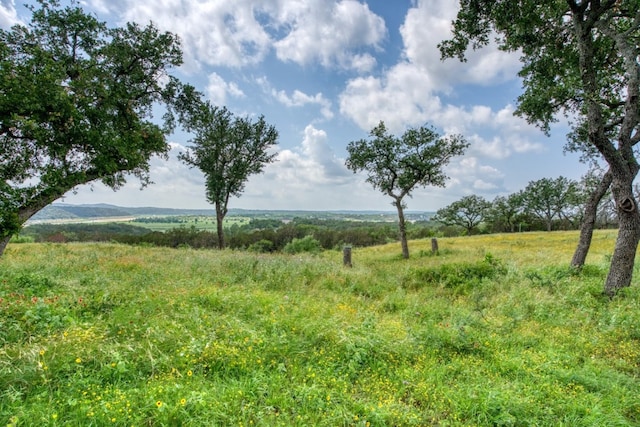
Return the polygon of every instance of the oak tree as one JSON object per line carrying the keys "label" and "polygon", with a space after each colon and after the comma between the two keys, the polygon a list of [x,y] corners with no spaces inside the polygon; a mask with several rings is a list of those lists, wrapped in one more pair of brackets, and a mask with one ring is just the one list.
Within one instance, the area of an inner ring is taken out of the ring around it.
{"label": "oak tree", "polygon": [[229,197],[241,196],[250,175],[261,173],[266,165],[275,161],[277,154],[273,149],[278,140],[278,133],[275,127],[266,123],[262,115],[255,122],[246,117],[236,117],[225,107],[217,107],[206,101],[200,101],[192,104],[186,104],[187,109],[181,112],[181,121],[186,130],[194,132],[195,136],[191,141],[192,146],[185,152],[180,154],[179,158],[188,165],[199,168],[205,176],[206,199],[215,206],[217,226],[218,246],[222,250],[225,246],[223,222],[228,212]]}
{"label": "oak tree", "polygon": [[622,288],[630,285],[640,236],[640,216],[632,185],[640,167],[632,149],[640,140],[640,8],[638,0],[552,0],[541,2],[537,0],[460,0],[460,9],[453,25],[453,37],[440,45],[443,57],[456,57],[463,59],[468,48],[481,48],[493,40],[505,51],[519,52],[523,64],[519,74],[522,80],[524,91],[518,100],[517,112],[546,131],[559,114],[568,114],[574,117],[573,133],[583,136],[588,145],[603,157],[611,174],[611,189],[616,202],[619,221],[619,231],[604,290],[607,295],[613,296]]}
{"label": "oak tree", "polygon": [[506,231],[512,233],[516,231],[516,226],[522,224],[524,207],[523,209],[523,200],[522,191],[510,194],[507,196],[496,196],[492,202],[487,216],[494,232],[497,231]]}
{"label": "oak tree", "polygon": [[458,200],[445,207],[438,210],[432,220],[450,226],[458,226],[465,229],[467,235],[471,235],[484,220],[489,212],[491,205],[487,200],[480,196],[476,195],[469,195]]}
{"label": "oak tree", "polygon": [[443,187],[448,178],[443,170],[453,157],[463,154],[468,144],[461,135],[442,137],[431,127],[410,128],[399,138],[391,135],[382,121],[370,131],[370,140],[363,139],[350,142],[347,147],[348,157],[345,165],[355,173],[362,171],[366,172],[368,183],[393,199],[392,205],[397,208],[399,223],[399,232],[403,258],[409,258],[404,211],[405,205],[404,200],[416,187],[429,185]]}
{"label": "oak tree", "polygon": [[580,203],[578,188],[577,183],[561,176],[555,179],[545,178],[529,182],[522,194],[523,205],[526,212],[545,223],[547,231],[551,231],[554,220],[567,219],[577,210]]}
{"label": "oak tree", "polygon": [[112,29],[76,6],[61,7],[57,1],[40,0],[38,9],[32,6],[32,20],[28,26],[17,25],[7,31],[0,30],[0,211],[0,255],[10,239],[32,215],[79,185],[99,180],[116,190],[124,183],[127,173],[140,178],[143,186],[149,183],[149,159],[155,155],[165,155],[169,148],[165,138],[171,127],[156,124],[150,120],[152,107],[161,101],[170,106],[181,84],[167,73],[170,68],[182,64],[182,55],[178,38],[170,33],[161,32],[151,24],[144,27],[131,23]]}

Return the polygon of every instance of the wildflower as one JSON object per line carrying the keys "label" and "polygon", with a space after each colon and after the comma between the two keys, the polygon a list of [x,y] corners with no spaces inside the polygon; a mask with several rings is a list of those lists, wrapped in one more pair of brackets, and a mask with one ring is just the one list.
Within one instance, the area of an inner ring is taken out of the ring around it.
{"label": "wildflower", "polygon": [[43,350],[42,348],[39,353],[41,355],[39,356],[44,356],[45,352],[44,348]]}
{"label": "wildflower", "polygon": [[183,398],[180,400],[180,403],[183,407],[186,403],[186,400],[187,399]]}
{"label": "wildflower", "polygon": [[193,374],[194,373],[190,370],[187,371],[187,376],[191,377]]}
{"label": "wildflower", "polygon": [[156,406],[159,408],[163,405],[162,401],[158,400],[156,403]]}
{"label": "wildflower", "polygon": [[82,360],[80,357],[77,357],[75,360],[76,363],[79,364],[83,361]]}
{"label": "wildflower", "polygon": [[58,414],[57,413],[53,413],[55,414],[52,414],[52,419],[55,420],[58,418]]}

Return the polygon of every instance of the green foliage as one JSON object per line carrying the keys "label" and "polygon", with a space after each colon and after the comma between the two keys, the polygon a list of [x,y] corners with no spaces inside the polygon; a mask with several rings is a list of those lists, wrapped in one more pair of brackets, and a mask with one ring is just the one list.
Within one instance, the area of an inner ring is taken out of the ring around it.
{"label": "green foliage", "polygon": [[[267,246],[262,246],[267,240],[272,245],[268,252],[280,251],[295,238],[301,238],[310,235],[320,242],[323,249],[333,249],[347,244],[358,247],[362,247],[382,244],[397,240],[397,232],[394,226],[385,222],[323,220],[313,220],[302,218],[296,218],[286,224],[281,221],[253,221],[239,226],[240,221],[234,222],[227,230],[229,248],[236,249],[266,250]],[[193,248],[212,248],[218,245],[216,234],[210,231],[210,225],[204,220],[185,223],[178,218],[174,224],[179,227],[171,227],[163,232],[158,231],[150,232],[147,228],[124,223],[107,223],[103,224],[87,223],[52,224],[35,224],[27,226],[23,231],[23,238],[40,242],[70,242],[111,241],[132,244],[145,244],[175,247],[182,245],[187,245]],[[412,224],[407,231],[415,238],[430,236],[432,231],[427,224]]]}
{"label": "green foliage", "polygon": [[[524,92],[519,96],[516,112],[548,133],[552,122],[557,121],[560,114],[574,116],[567,146],[568,150],[581,152],[583,160],[597,163],[600,157],[607,161],[612,192],[618,206],[626,206],[617,210],[620,234],[611,262],[611,268],[604,290],[610,297],[631,284],[635,254],[640,240],[638,206],[633,191],[633,184],[640,168],[634,147],[638,144],[637,128],[640,124],[640,97],[637,92],[640,85],[640,13],[640,5],[636,0],[602,1],[597,0],[540,2],[535,0],[507,1],[483,0],[461,0],[459,11],[453,23],[453,37],[439,45],[443,58],[457,57],[463,61],[468,48],[478,49],[495,40],[499,48],[511,52],[517,52],[523,65],[520,71]],[[532,210],[536,216],[542,214],[550,231],[554,210],[543,206]]]}
{"label": "green foliage", "polygon": [[[440,255],[399,260],[392,245],[354,250],[354,267],[344,269],[339,252],[325,251],[318,255],[251,254],[247,252],[176,250],[109,244],[24,244],[8,246],[0,271],[0,425],[337,425],[370,426],[479,425],[636,425],[640,415],[637,403],[640,348],[640,291],[634,286],[611,302],[598,291],[606,271],[604,256],[612,250],[614,233],[597,231],[590,263],[577,272],[565,268],[576,233],[529,233],[440,239]],[[411,242],[419,250],[428,251],[429,240]]]}
{"label": "green foliage", "polygon": [[453,157],[463,154],[468,144],[460,134],[442,138],[434,129],[427,126],[409,129],[399,138],[389,134],[382,120],[370,133],[371,140],[360,140],[350,142],[347,147],[348,156],[346,166],[355,173],[363,171],[368,175],[366,181],[386,195],[393,199],[392,203],[398,210],[398,221],[403,257],[408,258],[409,254],[404,216],[404,198],[410,195],[415,187],[430,185],[444,187],[447,177],[444,173],[443,169]]}
{"label": "green foliage", "polygon": [[503,263],[495,258],[490,254],[486,254],[483,260],[474,262],[454,263],[450,263],[444,264],[434,267],[412,270],[406,280],[403,286],[409,289],[418,289],[424,286],[440,286],[453,289],[459,292],[465,293],[477,286],[481,286],[486,279],[494,279],[498,276],[506,273],[506,269]]}
{"label": "green foliage", "polygon": [[482,197],[475,195],[466,196],[444,208],[439,209],[432,220],[450,226],[459,226],[464,228],[468,234],[472,234],[485,219],[491,206],[491,204]]}
{"label": "green foliage", "polygon": [[264,253],[273,252],[274,250],[274,245],[272,241],[264,239],[263,239],[251,244],[248,248],[249,251],[252,252]]}
{"label": "green foliage", "polygon": [[206,196],[208,201],[215,205],[218,228],[218,241],[220,250],[225,247],[222,222],[228,211],[229,198],[240,195],[244,190],[248,178],[252,175],[261,173],[266,165],[275,161],[277,153],[272,150],[277,143],[278,133],[274,126],[268,125],[262,115],[254,123],[247,117],[236,117],[225,107],[220,108],[212,105],[209,101],[203,102],[199,100],[185,107],[180,113],[180,120],[187,130],[195,132],[191,147],[184,153],[179,154],[179,158],[188,165],[199,169],[205,174]]}
{"label": "green foliage", "polygon": [[569,221],[579,219],[582,201],[578,189],[578,184],[574,181],[561,176],[555,179],[545,178],[535,181],[531,181],[523,191],[521,195],[525,211],[531,214],[546,224],[547,231],[551,231],[552,226],[554,219],[560,220],[564,219]]}
{"label": "green foliage", "polygon": [[322,249],[319,241],[309,235],[299,239],[295,238],[289,243],[284,247],[283,252],[288,254],[311,253],[319,253]]}
{"label": "green foliage", "polygon": [[125,182],[125,174],[132,174],[140,178],[144,186],[148,181],[148,160],[155,155],[163,155],[169,150],[164,136],[169,130],[149,121],[152,107],[161,101],[169,106],[169,115],[175,97],[182,89],[177,79],[167,75],[168,69],[181,64],[182,58],[178,39],[173,34],[161,32],[152,25],[143,28],[131,22],[120,28],[109,28],[75,4],[62,8],[57,1],[40,0],[40,9],[32,8],[32,21],[26,26],[17,25],[8,31],[0,30],[0,91],[3,95],[0,105],[0,150],[3,154],[0,167],[0,237],[7,237],[16,232],[25,221],[41,209],[78,185],[99,179],[116,190]]}

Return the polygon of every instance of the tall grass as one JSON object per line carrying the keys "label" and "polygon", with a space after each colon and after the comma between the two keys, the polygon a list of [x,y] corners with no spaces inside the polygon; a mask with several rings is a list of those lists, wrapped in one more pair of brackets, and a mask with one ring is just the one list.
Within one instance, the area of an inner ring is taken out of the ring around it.
{"label": "tall grass", "polygon": [[640,425],[640,291],[637,283],[610,302],[601,293],[615,234],[597,231],[587,266],[579,273],[567,267],[578,234],[561,232],[441,239],[439,255],[430,254],[431,240],[411,241],[412,259],[402,261],[397,244],[353,250],[353,268],[342,267],[342,253],[328,251],[318,255],[263,255],[243,252],[135,247],[112,244],[10,244],[0,263],[0,425],[128,425],[401,426],[408,425],[623,426]]}

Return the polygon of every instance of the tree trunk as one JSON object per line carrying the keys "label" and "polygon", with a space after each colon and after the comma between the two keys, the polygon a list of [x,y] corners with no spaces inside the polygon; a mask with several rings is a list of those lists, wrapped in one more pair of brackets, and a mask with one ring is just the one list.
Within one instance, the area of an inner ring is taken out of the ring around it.
{"label": "tree trunk", "polygon": [[3,253],[11,238],[11,236],[6,236],[1,238],[0,239],[0,255],[1,257]]}
{"label": "tree trunk", "polygon": [[615,296],[621,288],[630,287],[632,278],[636,253],[640,239],[640,215],[638,211],[638,204],[633,195],[632,185],[638,170],[637,166],[632,164],[626,171],[615,170],[611,168],[613,176],[611,187],[616,206],[619,227],[614,251],[612,257],[609,272],[604,287],[604,293],[610,297]]}
{"label": "tree trunk", "polygon": [[222,250],[225,248],[225,240],[224,236],[223,223],[225,215],[223,211],[217,203],[216,205],[216,216],[217,228],[218,248]]}
{"label": "tree trunk", "polygon": [[598,205],[606,193],[612,182],[612,174],[610,170],[604,174],[601,181],[591,194],[585,205],[584,213],[584,217],[581,225],[579,241],[575,251],[571,262],[571,266],[578,269],[583,267],[590,248],[594,227],[596,222]]}
{"label": "tree trunk", "polygon": [[620,182],[614,177],[612,184],[612,191],[616,201],[619,223],[618,234],[614,251],[611,262],[609,273],[605,282],[604,293],[610,297],[614,297],[620,289],[630,286],[633,272],[635,258],[638,245],[640,241],[640,216],[638,212],[638,205],[633,197],[632,184],[635,175],[623,180],[629,182]]}
{"label": "tree trunk", "polygon": [[401,200],[397,199],[393,204],[397,207],[399,222],[398,221],[399,229],[399,235],[401,243],[402,251],[402,255],[404,259],[409,259],[409,251],[406,233],[406,227],[402,204]]}

